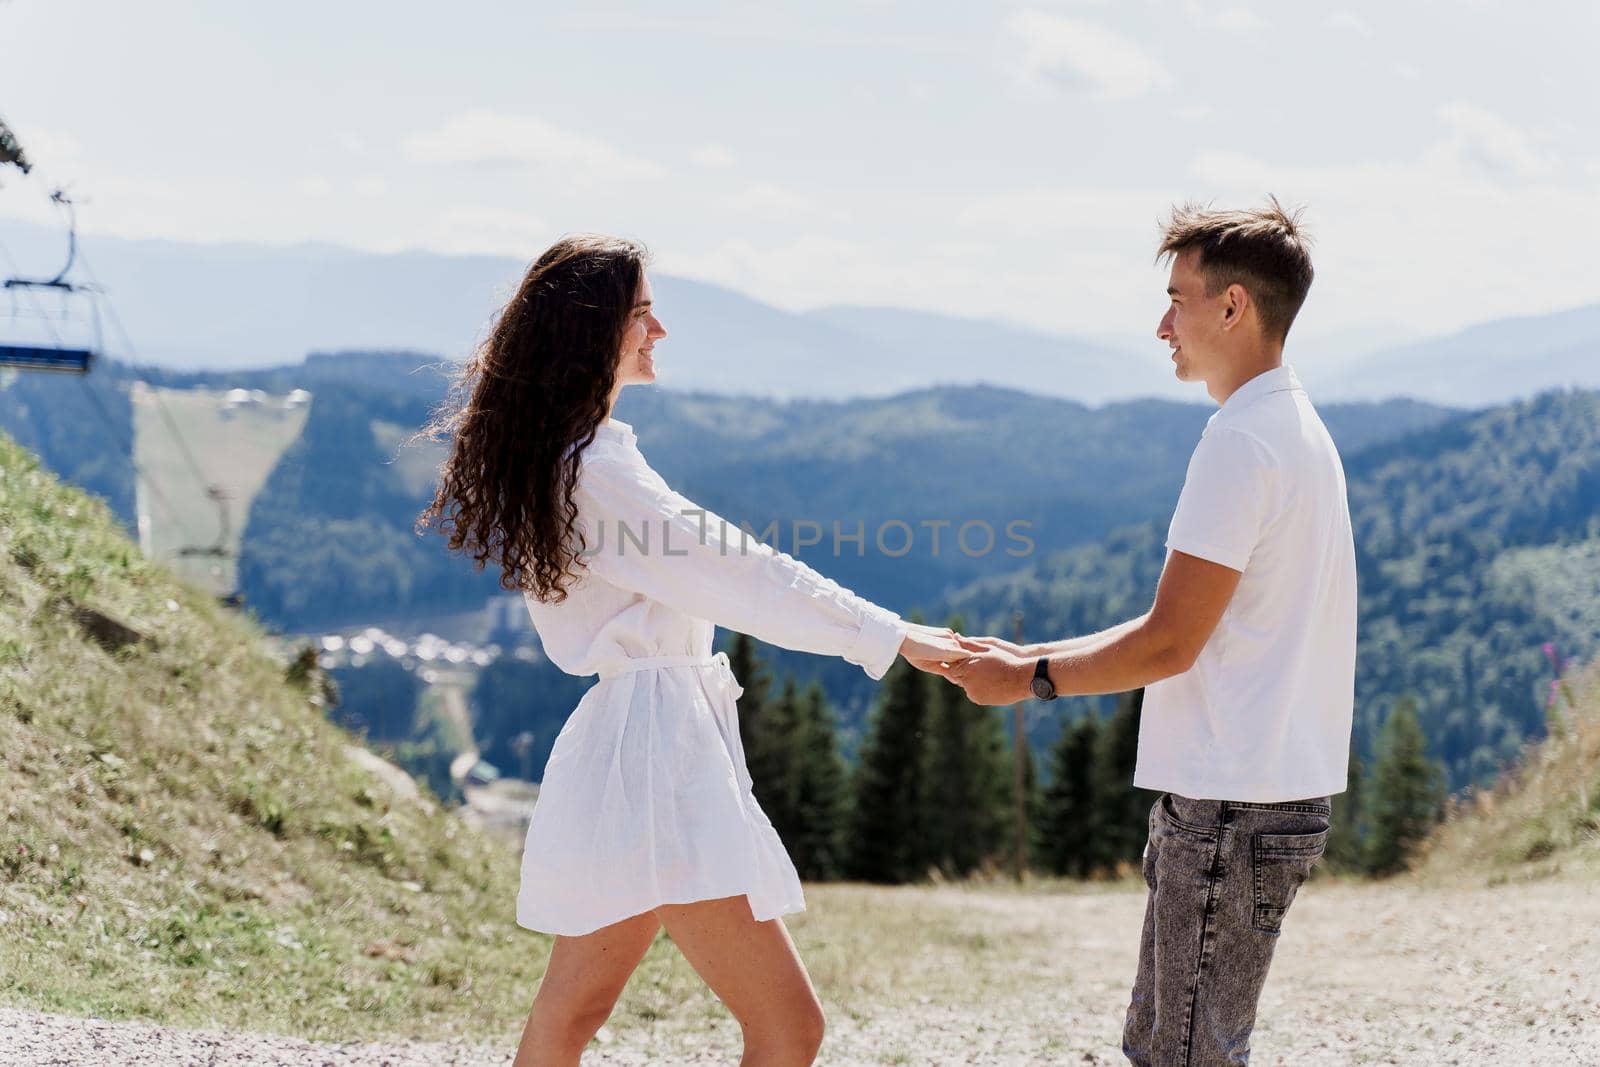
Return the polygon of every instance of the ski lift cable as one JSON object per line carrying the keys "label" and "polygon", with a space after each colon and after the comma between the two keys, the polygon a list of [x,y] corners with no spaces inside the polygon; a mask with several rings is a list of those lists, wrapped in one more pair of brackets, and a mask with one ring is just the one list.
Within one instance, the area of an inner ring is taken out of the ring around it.
{"label": "ski lift cable", "polygon": [[[231,531],[222,487],[213,483],[202,468],[160,390],[152,388],[150,393],[155,402],[156,410],[195,481],[219,507],[219,526],[213,554],[232,555],[224,548]],[[76,238],[76,227],[74,221],[70,226],[73,238],[69,250],[68,267],[63,269],[61,276],[76,262],[90,281],[86,287],[98,296],[97,309],[103,307],[120,338],[129,361],[135,365],[141,362],[137,349],[110,296],[96,274],[81,244]],[[174,526],[182,535],[186,546],[191,547],[199,544],[185,524],[174,520]],[[72,201],[59,190],[51,199],[67,209],[70,218],[72,214]],[[169,505],[167,509],[170,518],[175,516]],[[180,549],[179,555],[187,554],[187,549]],[[147,478],[145,482],[153,488],[154,484]]]}
{"label": "ski lift cable", "polygon": [[[165,514],[173,529],[188,543],[195,542],[191,531],[156,480],[137,460],[131,442],[125,445],[113,435],[110,428],[116,421],[98,395],[80,375],[79,382],[84,394],[100,415],[100,430],[111,443],[114,453],[124,455],[138,481]],[[52,280],[44,284],[68,289],[85,288],[96,296],[104,295],[104,289],[90,271],[87,261],[83,261],[91,283],[90,287],[75,287],[65,282],[66,275],[80,258],[78,246],[75,209],[64,184],[58,184],[50,198],[52,202],[65,209],[68,215],[69,253],[66,263]],[[0,149],[4,149],[4,161],[15,163],[25,176],[34,169],[24,156],[9,128],[0,120]],[[199,475],[201,484],[211,490],[158,392],[154,395],[167,426],[177,441],[188,465]],[[59,351],[66,348],[47,311],[31,286],[23,285],[23,289]],[[0,254],[4,255],[12,278],[21,276],[16,261],[4,243],[0,241]],[[131,353],[133,344],[114,309],[108,302],[115,323]],[[96,303],[96,349],[100,348],[98,307]]]}
{"label": "ski lift cable", "polygon": [[[113,435],[110,428],[117,421],[105,406],[102,400],[82,377],[77,378],[85,396],[101,416],[97,424],[115,451],[126,458],[137,477],[142,480],[147,490],[166,514],[169,522],[182,534],[185,542],[193,539],[176,509],[154,479],[138,462],[131,449]],[[54,342],[59,346],[61,341],[47,313],[38,302],[37,294],[28,293],[29,299],[34,302]],[[17,274],[17,263],[4,242],[0,240],[0,256],[4,256],[10,273]]]}
{"label": "ski lift cable", "polygon": [[[146,490],[165,512],[169,521],[186,543],[192,540],[191,534],[178,512],[147,471],[139,465],[130,452],[127,457],[136,474],[142,481]],[[109,426],[112,416],[98,395],[80,378],[85,394],[101,414],[105,421],[101,423],[109,439],[116,440],[110,436]]]}
{"label": "ski lift cable", "polygon": [[[133,364],[142,364],[137,351],[116,309],[115,303],[98,279],[86,254],[80,246],[77,250],[77,258],[90,282],[103,296],[103,303],[110,321],[120,338],[124,349]],[[164,424],[178,446],[184,461],[196,478],[199,485],[209,489],[213,483],[202,469],[170,410],[158,389],[150,389]]]}

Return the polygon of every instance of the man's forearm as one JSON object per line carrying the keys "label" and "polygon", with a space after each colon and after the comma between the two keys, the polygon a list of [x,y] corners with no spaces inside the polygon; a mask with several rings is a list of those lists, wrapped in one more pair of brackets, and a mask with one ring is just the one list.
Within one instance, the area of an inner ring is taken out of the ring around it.
{"label": "man's forearm", "polygon": [[1049,653],[1049,677],[1059,695],[1090,695],[1126,692],[1177,674],[1188,668],[1178,644],[1166,634],[1150,626],[1148,615],[1078,641],[1077,647]]}
{"label": "man's forearm", "polygon": [[1093,634],[1025,646],[1024,654],[1031,657],[1050,656],[1058,653],[1083,651],[1114,639],[1141,625],[1149,615],[1142,615]]}

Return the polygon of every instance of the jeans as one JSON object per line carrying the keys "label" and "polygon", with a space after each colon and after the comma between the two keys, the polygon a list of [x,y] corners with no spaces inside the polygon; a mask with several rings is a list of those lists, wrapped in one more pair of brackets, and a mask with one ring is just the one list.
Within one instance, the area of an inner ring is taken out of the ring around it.
{"label": "jeans", "polygon": [[1151,809],[1143,871],[1149,891],[1137,973],[1124,1029],[1123,1052],[1135,1067],[1217,1067],[1249,1064],[1250,1039],[1260,995],[1285,915],[1298,889],[1326,848],[1330,813],[1329,798],[1280,803],[1250,803],[1191,799],[1164,793]]}

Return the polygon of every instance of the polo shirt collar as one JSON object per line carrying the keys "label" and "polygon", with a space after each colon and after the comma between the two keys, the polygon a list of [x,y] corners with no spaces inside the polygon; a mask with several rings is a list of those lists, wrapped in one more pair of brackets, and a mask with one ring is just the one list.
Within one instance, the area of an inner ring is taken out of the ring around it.
{"label": "polo shirt collar", "polygon": [[1207,428],[1220,419],[1230,417],[1268,395],[1288,391],[1303,391],[1303,387],[1291,366],[1284,364],[1260,374],[1241,385],[1208,420]]}

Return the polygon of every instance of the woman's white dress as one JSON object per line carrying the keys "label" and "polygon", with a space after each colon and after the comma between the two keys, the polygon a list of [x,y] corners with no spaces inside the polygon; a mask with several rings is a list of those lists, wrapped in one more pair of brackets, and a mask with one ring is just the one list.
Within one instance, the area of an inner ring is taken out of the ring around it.
{"label": "woman's white dress", "polygon": [[843,657],[879,679],[894,662],[907,624],[677,494],[647,465],[629,425],[608,419],[583,455],[575,496],[585,540],[585,566],[560,604],[526,598],[546,655],[568,674],[599,676],[560,732],[549,758],[526,838],[517,911],[518,924],[535,930],[576,937],[661,905],[745,895],[757,921],[804,909],[801,886],[787,852],[753,795],[739,734],[735,700],[741,691],[723,654],[712,655],[714,624],[787,648]]}

